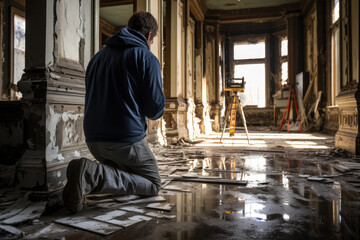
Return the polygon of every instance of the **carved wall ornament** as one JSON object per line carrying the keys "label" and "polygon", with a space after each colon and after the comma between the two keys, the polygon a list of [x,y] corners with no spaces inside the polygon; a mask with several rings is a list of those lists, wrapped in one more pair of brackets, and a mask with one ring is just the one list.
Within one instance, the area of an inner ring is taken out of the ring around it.
{"label": "carved wall ornament", "polygon": [[352,114],[345,113],[342,111],[340,111],[340,127],[351,128],[357,128],[358,126],[358,114],[359,113],[355,112]]}
{"label": "carved wall ornament", "polygon": [[215,27],[211,25],[206,25],[205,29],[207,34],[213,34],[214,33]]}
{"label": "carved wall ornament", "polygon": [[183,15],[183,4],[180,0],[179,2],[179,16],[182,17]]}
{"label": "carved wall ornament", "polygon": [[75,144],[79,143],[80,138],[78,130],[75,123],[75,120],[69,119],[64,125],[64,140],[63,138],[64,145]]}

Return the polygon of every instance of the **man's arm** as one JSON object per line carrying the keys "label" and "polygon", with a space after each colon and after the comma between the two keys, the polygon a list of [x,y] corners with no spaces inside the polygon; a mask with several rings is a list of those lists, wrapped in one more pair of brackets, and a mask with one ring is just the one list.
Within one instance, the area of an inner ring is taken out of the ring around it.
{"label": "man's arm", "polygon": [[152,120],[156,120],[162,116],[164,112],[165,102],[165,97],[163,91],[161,73],[160,66],[158,61],[154,55],[152,55],[145,60],[145,73],[144,78],[142,82],[142,113],[148,118]]}

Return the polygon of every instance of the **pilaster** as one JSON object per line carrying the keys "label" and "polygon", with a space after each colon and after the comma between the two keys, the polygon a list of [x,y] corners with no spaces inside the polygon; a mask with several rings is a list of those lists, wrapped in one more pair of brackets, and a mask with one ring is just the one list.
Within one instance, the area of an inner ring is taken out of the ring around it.
{"label": "pilaster", "polygon": [[166,133],[168,141],[175,142],[177,138],[189,138],[189,133],[187,129],[187,105],[186,96],[187,92],[186,55],[186,27],[184,24],[184,18],[186,15],[186,8],[181,0],[166,0],[166,26],[165,58],[164,79],[166,102],[166,106],[164,116],[166,123]]}
{"label": "pilaster", "polygon": [[20,160],[20,167],[17,174],[21,186],[25,188],[47,191],[59,190],[65,185],[67,164],[74,158],[85,157],[91,157],[84,141],[83,120],[85,89],[84,79],[86,66],[94,50],[92,37],[93,25],[92,17],[93,8],[92,4],[85,4],[81,1],[71,1],[42,0],[26,4],[27,25],[26,30],[26,54],[25,71],[18,86],[23,95],[22,101],[24,116],[24,141],[26,145],[25,152]]}
{"label": "pilaster", "polygon": [[219,81],[219,48],[218,44],[219,38],[219,23],[209,23],[205,25],[205,66],[206,88],[206,99],[210,107],[210,116],[212,123],[212,130],[216,131],[220,131],[220,103],[219,88],[220,90]]}
{"label": "pilaster", "polygon": [[167,141],[168,143],[172,143],[177,142],[178,139],[183,138],[188,138],[187,119],[187,106],[186,102],[182,99],[175,98],[171,98],[166,100],[166,104],[164,116],[163,116],[166,123],[166,133]]}
{"label": "pilaster", "polygon": [[207,90],[206,85],[206,78],[204,74],[204,60],[203,62],[204,57],[204,53],[203,40],[204,36],[203,32],[204,26],[202,21],[196,21],[195,26],[195,75],[194,73],[195,79],[195,106],[196,104],[195,116],[200,120],[199,125],[201,134],[207,134],[211,132],[211,126],[210,119],[206,97]]}
{"label": "pilaster", "polygon": [[339,113],[339,128],[335,136],[335,146],[346,150],[356,155],[360,155],[360,143],[359,120],[360,98],[360,92],[359,57],[359,15],[358,17],[359,3],[356,1],[342,1],[340,4],[340,40],[341,70],[340,81],[341,90],[339,95],[335,99],[336,104],[338,105]]}
{"label": "pilaster", "polygon": [[339,128],[335,136],[335,146],[346,150],[354,154],[359,155],[360,153],[360,144],[359,121],[359,117],[358,117],[360,102],[360,91],[356,89],[341,93],[336,97],[336,103],[339,108]]}
{"label": "pilaster", "polygon": [[[154,38],[150,47],[150,51],[156,56],[159,61],[161,68],[163,65],[162,51],[163,47],[163,26],[162,28],[163,22],[163,0],[135,0],[134,3],[134,12],[142,11],[149,12],[154,16],[158,23],[158,33]],[[148,124],[147,138],[149,142],[155,143],[159,143],[162,145],[166,145],[166,140],[165,123],[163,118],[156,120],[148,120],[147,124]]]}
{"label": "pilaster", "polygon": [[295,84],[296,74],[297,74],[302,71],[302,67],[301,52],[302,46],[301,48],[302,41],[300,40],[302,35],[301,34],[302,30],[301,23],[301,18],[300,13],[291,13],[286,15],[287,30],[288,40],[288,72],[289,84],[291,85]]}

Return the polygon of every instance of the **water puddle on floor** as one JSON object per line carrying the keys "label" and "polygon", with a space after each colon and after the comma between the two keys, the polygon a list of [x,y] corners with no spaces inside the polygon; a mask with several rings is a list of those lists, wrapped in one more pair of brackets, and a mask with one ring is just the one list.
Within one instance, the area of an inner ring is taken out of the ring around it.
{"label": "water puddle on floor", "polygon": [[[105,238],[112,239],[237,239],[360,239],[360,189],[349,186],[348,182],[344,180],[345,176],[334,170],[332,165],[313,159],[299,159],[295,156],[281,154],[249,155],[239,154],[239,156],[225,155],[191,159],[189,163],[190,171],[205,176],[219,176],[226,179],[247,180],[249,184],[245,186],[222,184],[210,184],[174,181],[167,185],[178,191],[162,190],[161,194],[166,198],[168,202],[176,205],[170,213],[177,215],[175,220],[154,219],[150,221],[140,223],[115,233]],[[80,234],[76,233],[67,239],[102,239],[104,238],[86,233]],[[311,176],[326,177],[331,181],[308,181]]]}
{"label": "water puddle on floor", "polygon": [[[165,193],[169,202],[176,204],[177,224],[182,223],[185,227],[174,232],[170,227],[166,234],[171,239],[191,239],[208,237],[212,239],[218,237],[226,238],[237,237],[249,239],[255,238],[264,239],[286,239],[290,237],[297,239],[313,238],[320,239],[360,239],[360,189],[349,187],[340,174],[334,170],[331,164],[321,163],[314,160],[302,159],[297,159],[293,156],[268,154],[270,155],[230,156],[219,156],[195,159],[190,162],[190,170],[204,176],[219,176],[227,179],[248,180],[247,186],[225,185],[176,182],[170,184],[191,192]],[[325,177],[326,181],[312,181],[307,178],[312,176]],[[219,232],[209,231],[210,227],[215,227]],[[189,224],[196,224],[189,228]]]}

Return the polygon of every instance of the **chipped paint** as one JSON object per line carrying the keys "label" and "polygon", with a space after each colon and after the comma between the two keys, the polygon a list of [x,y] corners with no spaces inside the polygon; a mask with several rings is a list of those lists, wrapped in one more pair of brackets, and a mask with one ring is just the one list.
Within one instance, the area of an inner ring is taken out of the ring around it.
{"label": "chipped paint", "polygon": [[81,157],[81,155],[79,151],[75,151],[74,154],[76,157]]}
{"label": "chipped paint", "polygon": [[196,120],[195,113],[195,106],[194,102],[192,98],[189,98],[187,101],[187,123],[186,121],[187,128],[189,135],[189,139],[193,140],[200,136],[200,133],[199,120]]}
{"label": "chipped paint", "polygon": [[57,154],[57,159],[62,162],[63,161],[65,160],[65,157],[64,159],[63,154]]}
{"label": "chipped paint", "polygon": [[56,132],[56,127],[61,117],[61,114],[55,112],[52,106],[49,106],[49,112],[48,116],[46,120],[46,128],[50,135],[49,143],[46,148],[46,161],[51,161],[57,158],[58,151],[59,149],[57,145],[56,147],[56,140],[55,136]]}
{"label": "chipped paint", "polygon": [[79,19],[80,23],[77,29],[76,28],[76,32],[81,38],[85,38],[84,29],[85,16],[85,12],[84,10],[83,3],[82,5],[80,0],[79,3]]}
{"label": "chipped paint", "polygon": [[[79,117],[83,117],[84,113],[77,113],[75,114],[71,111],[60,113],[56,113],[53,106],[49,106],[49,111],[46,122],[46,128],[49,134],[49,140],[48,144],[46,148],[46,161],[51,161],[56,160],[61,161],[61,162],[65,160],[65,157],[60,153],[59,152],[59,143],[56,142],[56,131],[60,122],[61,121],[65,123],[70,122],[72,123],[76,121]],[[63,137],[69,139],[73,139],[78,140],[78,136],[72,136],[75,134],[70,131],[64,131],[69,134]],[[81,155],[80,151],[74,151],[74,156],[77,157],[81,157]]]}
{"label": "chipped paint", "polygon": [[84,21],[83,23],[84,18],[81,14],[82,9],[80,5],[79,1],[68,1],[62,0],[64,1],[60,1],[60,13],[59,20],[60,18],[59,35],[59,54],[61,58],[72,60],[79,62],[80,58],[79,53],[79,47],[80,41],[83,37],[83,33],[84,29],[83,30]]}

